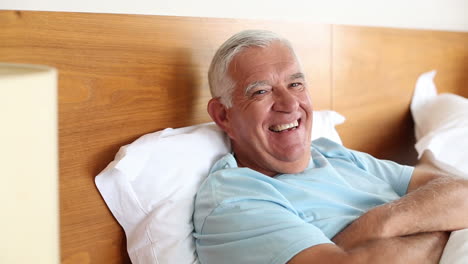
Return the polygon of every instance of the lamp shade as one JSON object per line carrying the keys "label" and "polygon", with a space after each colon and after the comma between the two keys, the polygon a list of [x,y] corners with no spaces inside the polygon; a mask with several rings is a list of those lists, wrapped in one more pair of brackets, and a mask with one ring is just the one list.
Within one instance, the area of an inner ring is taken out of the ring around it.
{"label": "lamp shade", "polygon": [[44,66],[0,63],[0,165],[0,215],[0,263],[59,263],[59,239],[58,182],[57,117],[57,70]]}

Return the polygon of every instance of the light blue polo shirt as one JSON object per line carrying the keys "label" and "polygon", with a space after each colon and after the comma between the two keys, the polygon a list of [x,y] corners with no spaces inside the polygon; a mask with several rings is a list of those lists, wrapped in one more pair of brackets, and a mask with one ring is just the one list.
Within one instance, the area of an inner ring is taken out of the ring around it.
{"label": "light blue polo shirt", "polygon": [[413,171],[412,167],[400,165],[394,162],[376,159],[365,153],[350,150],[325,138],[321,138],[313,141],[311,148],[311,162],[304,172],[297,174],[283,174],[272,177],[267,176],[248,168],[239,168],[233,154],[227,154],[214,165],[209,176],[199,190],[196,196],[194,218],[196,246],[199,259],[202,264],[254,263],[285,263],[302,250],[318,244],[331,243],[331,239],[354,220],[372,208],[389,202],[399,198],[405,194]]}

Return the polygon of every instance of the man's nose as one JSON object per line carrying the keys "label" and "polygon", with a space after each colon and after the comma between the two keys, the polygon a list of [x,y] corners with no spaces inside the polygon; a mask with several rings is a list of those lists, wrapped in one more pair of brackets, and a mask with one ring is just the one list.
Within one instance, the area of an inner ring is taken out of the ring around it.
{"label": "man's nose", "polygon": [[273,92],[274,94],[273,98],[274,98],[273,110],[275,111],[282,112],[292,112],[296,110],[298,108],[299,104],[298,99],[292,92],[287,89],[283,88],[285,89],[277,89]]}

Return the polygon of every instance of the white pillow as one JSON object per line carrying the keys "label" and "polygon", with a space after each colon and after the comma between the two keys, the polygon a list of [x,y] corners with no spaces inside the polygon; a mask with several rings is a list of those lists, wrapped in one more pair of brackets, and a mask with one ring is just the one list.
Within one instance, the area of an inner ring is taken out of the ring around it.
{"label": "white pillow", "polygon": [[[417,82],[411,105],[411,110],[415,124],[415,133],[417,142],[415,146],[420,159],[425,152],[430,164],[449,174],[460,176],[468,179],[468,135],[468,99],[452,94],[443,94],[437,95],[436,87],[433,81],[436,72],[432,71],[421,75]],[[440,264],[449,264],[468,263],[468,229],[453,232],[446,246],[440,262]]]}
{"label": "white pillow", "polygon": [[452,232],[448,241],[445,248],[439,264],[464,264],[468,263],[468,229],[465,229],[454,232]]}
{"label": "white pillow", "polygon": [[[176,263],[181,264],[198,263],[192,234],[193,228],[192,218],[194,202],[194,198],[199,186],[206,177],[213,163],[230,151],[229,139],[213,122],[194,126],[175,129],[168,128],[162,131],[144,135],[131,144],[121,147],[114,160],[95,178],[95,182],[100,192],[111,211],[123,228],[127,237],[127,250],[133,263]],[[333,111],[314,111],[312,138],[327,137],[339,143],[341,142],[334,125],[344,122],[344,117]]]}
{"label": "white pillow", "polygon": [[312,137],[312,140],[322,137],[325,137],[338,143],[342,145],[341,139],[338,133],[335,128],[335,126],[341,124],[345,121],[345,117],[338,113],[334,111],[325,110],[323,111],[314,111],[313,114]]}
{"label": "white pillow", "polygon": [[445,171],[462,177],[468,175],[468,151],[467,153],[468,146],[468,99],[462,97],[454,94],[443,94],[437,95],[437,91],[433,81],[436,71],[431,71],[420,76],[417,82],[411,105],[411,109],[414,121],[415,121],[416,149],[420,158],[425,151],[428,151],[429,156],[434,165]]}

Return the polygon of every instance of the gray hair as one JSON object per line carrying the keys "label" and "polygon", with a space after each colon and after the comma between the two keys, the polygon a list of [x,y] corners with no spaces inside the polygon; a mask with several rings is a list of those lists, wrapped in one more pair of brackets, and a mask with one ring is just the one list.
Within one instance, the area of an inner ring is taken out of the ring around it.
{"label": "gray hair", "polygon": [[289,41],[273,32],[264,30],[245,30],[234,35],[222,44],[213,57],[208,73],[208,77],[211,94],[213,98],[220,98],[221,103],[229,109],[232,105],[232,94],[236,83],[229,75],[228,71],[229,65],[235,56],[246,48],[254,46],[263,48],[268,46],[275,41],[279,41],[287,46],[295,57],[296,56]]}

